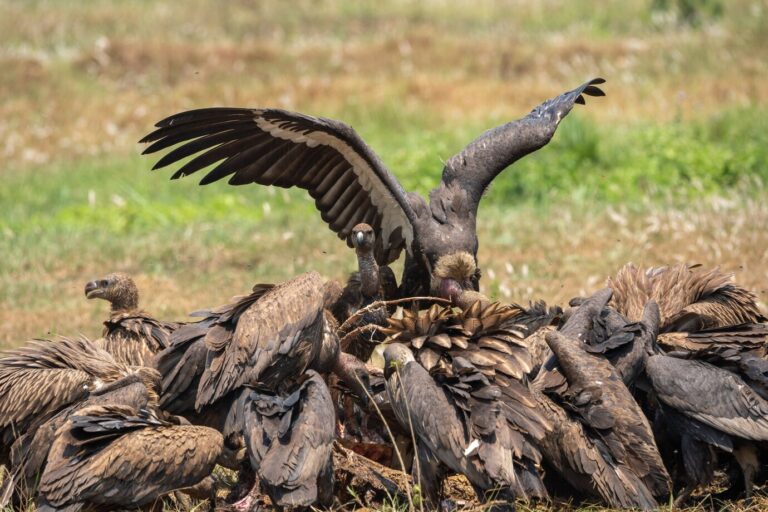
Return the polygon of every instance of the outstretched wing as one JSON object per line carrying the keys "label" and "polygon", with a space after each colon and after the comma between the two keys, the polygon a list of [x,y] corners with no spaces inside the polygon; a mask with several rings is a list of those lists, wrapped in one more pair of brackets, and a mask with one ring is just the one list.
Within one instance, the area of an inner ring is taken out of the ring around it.
{"label": "outstretched wing", "polygon": [[323,219],[340,238],[347,240],[354,225],[363,222],[370,224],[378,234],[374,253],[378,262],[384,264],[394,261],[404,246],[409,246],[413,238],[414,216],[402,187],[374,153],[351,127],[338,121],[276,109],[208,108],[179,113],[156,123],[158,129],[143,138],[140,142],[153,144],[144,150],[144,155],[181,144],[158,161],[154,168],[162,168],[190,156],[197,155],[174,173],[173,180],[221,162],[200,181],[203,185],[230,176],[229,183],[235,185],[254,183],[290,188],[295,186],[307,190],[314,199]]}
{"label": "outstretched wing", "polygon": [[517,160],[547,144],[554,134],[560,121],[567,115],[576,103],[585,104],[584,95],[595,96],[604,96],[604,92],[596,86],[605,82],[603,78],[595,78],[570,91],[548,100],[533,109],[527,116],[487,131],[472,142],[459,153],[448,160],[443,170],[442,181],[446,186],[456,182],[468,192],[476,210],[483,193],[497,175]]}

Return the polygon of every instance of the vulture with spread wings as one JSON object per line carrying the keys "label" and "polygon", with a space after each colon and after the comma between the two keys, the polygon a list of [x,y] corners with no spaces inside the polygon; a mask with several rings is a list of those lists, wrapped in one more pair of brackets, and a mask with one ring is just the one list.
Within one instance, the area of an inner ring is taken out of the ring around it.
{"label": "vulture with spread wings", "polygon": [[[371,225],[377,234],[375,256],[381,266],[395,261],[405,247],[406,258],[400,292],[404,297],[440,292],[444,280],[453,280],[464,288],[478,289],[476,214],[483,194],[494,178],[515,161],[547,144],[561,121],[577,103],[585,104],[584,96],[603,96],[603,91],[597,86],[605,81],[597,78],[539,105],[524,117],[487,131],[446,162],[440,184],[429,193],[429,204],[416,193],[407,193],[378,157],[352,128],[341,122],[277,109],[207,108],[179,113],[157,122],[155,130],[140,141],[151,144],[143,153],[153,153],[176,146],[155,164],[155,170],[191,157],[172,177],[179,178],[215,165],[200,181],[203,185],[228,177],[231,185],[255,183],[286,188],[298,187],[309,191],[323,219],[339,237],[348,241],[353,227],[363,222]],[[459,275],[438,275],[440,260],[452,255],[467,255],[474,264]]]}

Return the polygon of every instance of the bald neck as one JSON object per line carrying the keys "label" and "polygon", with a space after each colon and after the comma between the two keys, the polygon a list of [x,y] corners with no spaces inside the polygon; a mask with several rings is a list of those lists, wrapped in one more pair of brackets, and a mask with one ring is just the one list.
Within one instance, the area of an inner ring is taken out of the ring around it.
{"label": "bald neck", "polygon": [[364,298],[369,299],[375,298],[379,293],[379,268],[373,256],[373,251],[369,249],[368,250],[356,249],[361,285],[361,292]]}

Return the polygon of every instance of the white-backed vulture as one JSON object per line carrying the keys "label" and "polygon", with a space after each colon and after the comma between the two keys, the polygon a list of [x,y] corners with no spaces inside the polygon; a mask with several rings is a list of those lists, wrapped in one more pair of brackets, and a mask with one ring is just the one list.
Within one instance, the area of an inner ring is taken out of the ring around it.
{"label": "white-backed vulture", "polygon": [[111,353],[117,361],[134,366],[149,366],[155,354],[168,346],[171,334],[179,325],[175,323],[158,320],[139,308],[139,294],[137,286],[131,277],[124,273],[116,272],[107,275],[100,279],[88,282],[85,286],[85,294],[88,299],[100,298],[111,303],[110,317],[104,323],[101,343],[104,349]]}
{"label": "white-backed vulture", "polygon": [[308,191],[323,219],[341,239],[348,240],[353,227],[362,222],[369,223],[378,234],[374,254],[380,265],[395,261],[405,248],[406,258],[400,289],[401,297],[421,296],[440,291],[442,279],[435,272],[444,257],[466,254],[472,262],[472,269],[458,284],[474,289],[478,288],[476,218],[482,195],[497,175],[514,162],[548,143],[562,120],[576,103],[585,104],[584,96],[604,96],[599,86],[605,80],[597,78],[541,104],[524,117],[485,132],[456,155],[446,160],[440,185],[429,193],[429,204],[416,193],[407,193],[375,154],[352,128],[338,121],[278,109],[208,108],[179,113],[157,122],[157,129],[140,140],[151,144],[143,153],[152,153],[176,146],[155,164],[155,170],[194,156],[173,174],[173,178],[186,176],[216,164],[200,182],[206,184],[228,177],[231,185],[256,183],[287,188],[297,187]]}
{"label": "white-backed vulture", "polygon": [[434,305],[426,310],[403,310],[401,319],[394,316],[389,319],[388,342],[408,343],[416,360],[430,373],[452,372],[455,368],[454,361],[458,358],[472,365],[500,392],[499,402],[502,416],[510,426],[509,435],[515,462],[515,494],[523,499],[547,496],[538,469],[540,454],[535,445],[552,426],[539,410],[528,386],[526,376],[533,366],[523,334],[515,326],[515,317],[524,311],[516,307],[494,303],[483,306],[483,301],[476,301],[469,309],[462,311],[449,307]]}
{"label": "white-backed vulture", "polygon": [[466,476],[483,502],[494,497],[512,501],[517,493],[524,493],[526,483],[518,482],[514,467],[515,453],[510,427],[502,410],[500,388],[490,384],[489,380],[467,360],[461,357],[453,358],[451,372],[429,372],[416,360],[408,347],[398,343],[388,344],[384,351],[386,386],[391,405],[402,428],[414,432],[417,445],[417,459],[414,478],[419,484],[430,508],[438,506],[445,471],[441,465]]}
{"label": "white-backed vulture", "polygon": [[[656,507],[653,497],[666,496],[669,492],[670,480],[654,440],[650,426],[644,414],[623,382],[621,375],[603,355],[588,352],[585,341],[611,296],[611,289],[605,288],[580,304],[560,329],[546,334],[546,340],[554,355],[542,368],[534,384],[535,388],[542,391],[565,409],[573,420],[583,424],[585,450],[579,456],[592,453],[602,459],[598,467],[581,464],[579,459],[561,452],[574,450],[562,436],[570,434],[565,428],[555,429],[543,447],[549,460],[560,460],[560,474],[573,485],[579,485],[586,477],[592,482],[591,489],[612,505],[627,506],[626,498],[638,500],[630,506],[647,509]],[[577,439],[581,439],[581,432],[574,430]],[[610,471],[611,475],[600,474],[604,470]]]}
{"label": "white-backed vulture", "polygon": [[757,306],[754,294],[733,282],[733,274],[721,272],[719,268],[705,269],[698,265],[677,264],[669,266],[641,269],[630,263],[621,268],[616,276],[609,279],[607,284],[614,290],[612,305],[631,321],[638,321],[647,302],[652,299],[658,304],[661,319],[660,333],[679,331],[692,332],[708,329],[767,321]]}
{"label": "white-backed vulture", "polygon": [[217,431],[205,427],[184,425],[177,426],[161,420],[149,410],[120,405],[90,406],[77,410],[59,430],[49,453],[48,462],[41,478],[39,489],[38,508],[41,512],[65,510],[73,512],[85,508],[107,509],[140,507],[151,504],[165,493],[195,485],[210,474],[221,451],[222,437]]}
{"label": "white-backed vulture", "polygon": [[747,499],[751,494],[753,479],[759,467],[758,448],[755,442],[768,441],[768,402],[759,395],[737,375],[702,361],[686,360],[658,353],[648,358],[645,369],[654,394],[660,405],[657,415],[659,426],[678,447],[685,486],[676,499],[676,504],[682,504],[694,489],[700,486],[706,486],[712,481],[717,464],[715,448],[732,454],[741,468]]}
{"label": "white-backed vulture", "polygon": [[331,453],[335,435],[335,416],[333,403],[327,386],[319,374],[309,369],[305,374],[274,391],[254,389],[245,402],[245,438],[252,466],[256,471],[261,487],[270,497],[275,506],[305,507],[315,504],[324,507],[331,506],[333,499],[333,471]]}

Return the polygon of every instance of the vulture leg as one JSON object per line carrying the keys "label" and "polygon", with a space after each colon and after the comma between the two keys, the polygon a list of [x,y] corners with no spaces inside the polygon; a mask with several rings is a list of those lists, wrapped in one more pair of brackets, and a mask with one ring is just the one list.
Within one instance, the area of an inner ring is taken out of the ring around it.
{"label": "vulture leg", "polygon": [[684,486],[677,496],[674,502],[675,507],[679,507],[683,506],[690,496],[693,491],[700,486],[706,485],[712,481],[716,463],[715,454],[711,447],[687,434],[681,435],[681,445]]}
{"label": "vulture leg", "polygon": [[739,443],[734,449],[733,454],[742,472],[744,485],[745,497],[745,504],[748,508],[751,502],[751,497],[754,479],[755,475],[758,471],[760,466],[756,447],[753,443],[749,442]]}
{"label": "vulture leg", "polygon": [[332,506],[334,501],[334,474],[332,458],[330,458],[320,472],[317,479],[318,495],[318,505],[329,510]]}
{"label": "vulture leg", "polygon": [[439,510],[439,506],[443,495],[443,483],[445,472],[440,462],[423,443],[417,441],[417,449],[418,465],[414,462],[412,469],[414,480],[419,486],[423,499],[429,510]]}

